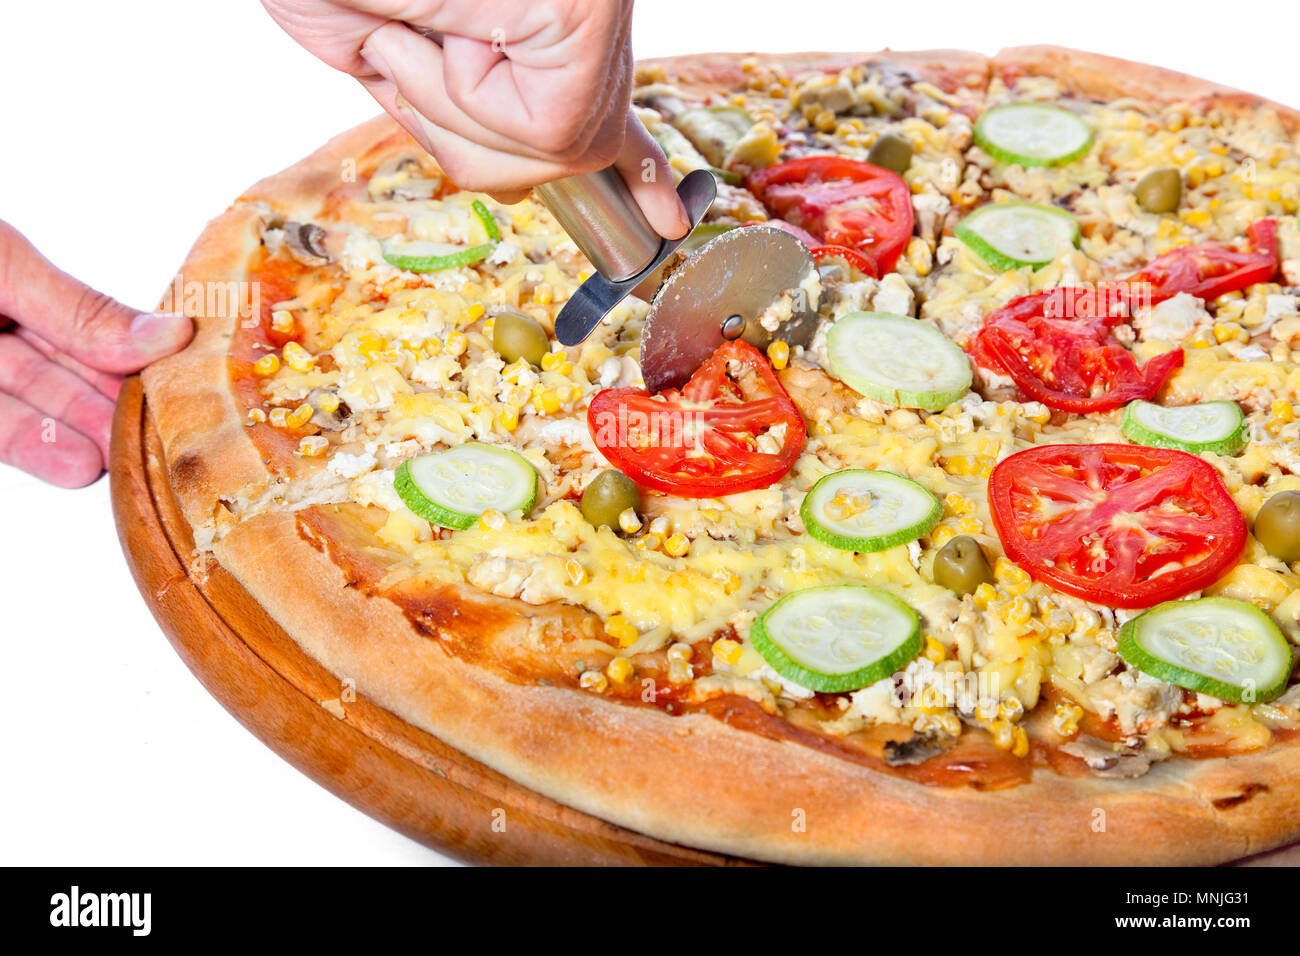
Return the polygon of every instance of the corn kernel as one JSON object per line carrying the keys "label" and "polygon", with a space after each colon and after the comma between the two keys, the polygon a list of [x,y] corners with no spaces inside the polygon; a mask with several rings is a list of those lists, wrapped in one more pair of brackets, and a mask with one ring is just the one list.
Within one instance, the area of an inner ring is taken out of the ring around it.
{"label": "corn kernel", "polygon": [[479,516],[478,523],[480,529],[488,531],[498,531],[505,527],[507,522],[505,517],[498,509],[487,509]]}
{"label": "corn kernel", "polygon": [[1284,400],[1273,401],[1272,410],[1273,417],[1284,423],[1289,423],[1295,421],[1295,412],[1291,402]]}
{"label": "corn kernel", "polygon": [[993,601],[996,596],[996,591],[992,585],[986,582],[982,582],[976,589],[974,593],[974,601],[977,607],[981,609],[987,609]]}
{"label": "corn kernel", "polygon": [[272,409],[269,414],[269,423],[273,426],[279,428],[288,428],[287,421],[290,410],[280,407]]}
{"label": "corn kernel", "polygon": [[995,578],[1001,583],[1005,584],[1009,583],[1016,584],[1028,582],[1029,578],[1025,571],[1005,557],[1001,557],[996,561],[994,570]]}
{"label": "corn kernel", "polygon": [[651,521],[647,529],[650,533],[663,536],[669,533],[671,525],[670,520],[667,515],[660,515]]}
{"label": "corn kernel", "polygon": [[546,283],[540,283],[534,288],[533,295],[533,300],[536,304],[545,305],[551,304],[553,300],[553,290],[550,284]]}
{"label": "corn kernel", "polygon": [[767,355],[774,369],[781,370],[785,368],[788,364],[790,353],[790,349],[788,343],[782,340],[775,340],[768,345],[767,350]]}
{"label": "corn kernel", "polygon": [[1083,714],[1082,708],[1077,705],[1066,702],[1057,703],[1052,723],[1057,733],[1064,737],[1070,738],[1076,736],[1079,731],[1079,721]]}
{"label": "corn kernel", "polygon": [[571,558],[566,563],[566,574],[571,584],[575,586],[581,586],[587,579],[587,573],[585,567],[575,558]]}
{"label": "corn kernel", "polygon": [[962,455],[956,455],[948,458],[944,466],[945,471],[951,475],[966,476],[974,474],[978,467],[976,459],[970,456]]}
{"label": "corn kernel", "polygon": [[308,457],[318,457],[323,454],[328,449],[329,443],[325,437],[317,435],[318,436],[308,436],[301,439],[296,452],[301,456]]}
{"label": "corn kernel", "polygon": [[599,671],[593,670],[583,671],[579,679],[579,684],[581,688],[593,691],[596,693],[604,693],[608,688],[609,681],[607,677]]}
{"label": "corn kernel", "polygon": [[693,650],[690,644],[679,642],[670,646],[666,652],[666,657],[670,661],[689,663],[693,656]]}
{"label": "corn kernel", "polygon": [[357,337],[357,348],[362,355],[368,358],[373,357],[375,353],[381,352],[389,346],[385,338],[372,332],[365,332]]}
{"label": "corn kernel", "polygon": [[618,519],[619,526],[622,531],[627,534],[632,534],[640,530],[642,523],[634,508],[627,508],[620,513]]}
{"label": "corn kernel", "polygon": [[1022,596],[1016,596],[1007,605],[1004,616],[1007,623],[1017,626],[1023,626],[1028,623],[1032,614],[1032,608],[1028,600]]}
{"label": "corn kernel", "polygon": [[722,585],[725,592],[729,594],[734,593],[741,585],[742,581],[739,575],[731,569],[721,568],[714,572],[713,577],[716,580]]}
{"label": "corn kernel", "polygon": [[1221,344],[1235,337],[1238,327],[1230,323],[1215,323],[1213,326],[1213,335],[1216,342]]}
{"label": "corn kernel", "polygon": [[714,656],[729,666],[735,666],[740,660],[742,653],[742,645],[733,639],[721,638],[712,645],[712,652]]}
{"label": "corn kernel", "polygon": [[942,662],[946,657],[947,651],[943,644],[931,636],[927,636],[925,640],[925,645],[924,656],[935,664]]}
{"label": "corn kernel", "polygon": [[287,415],[286,420],[286,425],[291,428],[301,428],[308,424],[315,411],[309,403],[303,403]]}
{"label": "corn kernel", "polygon": [[957,535],[952,527],[945,525],[940,525],[931,532],[930,539],[932,547],[941,547]]}
{"label": "corn kernel", "polygon": [[480,303],[473,303],[466,308],[463,317],[463,324],[468,325],[476,321],[484,315],[485,311],[485,306]]}
{"label": "corn kernel", "polygon": [[1013,756],[1020,758],[1026,757],[1029,753],[1030,747],[1027,732],[1024,727],[1016,726],[1013,731],[1013,743],[1010,749]]}
{"label": "corn kernel", "polygon": [[690,664],[678,661],[671,661],[668,666],[668,678],[671,683],[676,684],[681,684],[689,682],[693,679],[693,669]]}
{"label": "corn kernel", "polygon": [[626,658],[619,657],[610,661],[606,668],[606,674],[610,679],[616,683],[625,683],[633,676],[635,669],[631,661]]}
{"label": "corn kernel", "polygon": [[294,318],[291,312],[287,310],[274,310],[271,316],[271,328],[275,331],[282,334],[290,335],[294,333],[296,327]]}
{"label": "corn kernel", "polygon": [[501,428],[508,432],[512,432],[518,427],[519,421],[519,409],[505,405],[499,412],[497,416],[497,422]]}
{"label": "corn kernel", "polygon": [[260,408],[250,408],[247,413],[246,424],[250,425],[264,423],[268,420],[265,411]]}
{"label": "corn kernel", "polygon": [[1022,703],[1018,698],[1011,697],[1001,701],[998,707],[998,713],[1000,718],[1013,722],[1019,721],[1024,714],[1025,709]]}
{"label": "corn kernel", "polygon": [[635,627],[628,618],[621,614],[617,614],[606,620],[604,627],[606,634],[615,639],[621,647],[628,647],[635,643],[639,635]]}
{"label": "corn kernel", "polygon": [[690,546],[690,541],[684,534],[676,533],[669,537],[664,544],[664,549],[666,553],[672,557],[679,558],[685,556],[689,550]]}
{"label": "corn kernel", "polygon": [[446,337],[443,347],[444,352],[449,355],[454,357],[458,357],[464,354],[468,347],[468,340],[464,333],[458,332],[454,332]]}
{"label": "corn kernel", "polygon": [[431,338],[426,341],[422,347],[424,353],[430,357],[437,356],[443,351],[444,345],[442,341],[436,338]]}
{"label": "corn kernel", "polygon": [[932,268],[932,255],[928,243],[919,237],[912,239],[907,248],[907,260],[918,276],[923,277],[928,275]]}
{"label": "corn kernel", "polygon": [[316,359],[309,352],[296,342],[290,341],[283,348],[282,353],[284,362],[293,370],[301,373],[310,371],[315,365]]}
{"label": "corn kernel", "polygon": [[973,517],[963,517],[958,523],[958,530],[963,534],[969,535],[982,534],[984,529],[982,522]]}
{"label": "corn kernel", "polygon": [[254,371],[261,376],[268,376],[273,375],[278,372],[281,366],[281,362],[279,356],[273,353],[268,353],[257,360],[254,364]]}
{"label": "corn kernel", "polygon": [[1001,750],[1011,750],[1015,743],[1015,728],[1010,722],[998,719],[992,722],[989,729],[993,737],[993,744]]}
{"label": "corn kernel", "polygon": [[663,542],[661,536],[652,533],[648,533],[636,539],[635,546],[639,551],[654,551],[659,549]]}
{"label": "corn kernel", "polygon": [[332,414],[337,411],[340,405],[340,400],[338,394],[331,392],[322,392],[317,395],[315,405],[319,410],[328,414]]}
{"label": "corn kernel", "polygon": [[561,402],[558,394],[554,389],[542,388],[534,393],[532,404],[538,414],[547,415],[553,415],[561,408]]}
{"label": "corn kernel", "polygon": [[547,371],[555,370],[564,363],[567,359],[566,355],[562,352],[549,352],[542,357],[541,364],[542,370]]}
{"label": "corn kernel", "polygon": [[975,510],[975,504],[967,497],[958,493],[952,492],[945,495],[945,500],[952,513],[958,517],[972,514]]}

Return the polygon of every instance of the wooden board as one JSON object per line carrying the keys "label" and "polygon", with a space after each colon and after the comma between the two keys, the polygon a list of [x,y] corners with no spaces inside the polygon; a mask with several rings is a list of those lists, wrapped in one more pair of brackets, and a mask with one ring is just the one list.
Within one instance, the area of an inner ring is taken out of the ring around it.
{"label": "wooden board", "polygon": [[167,482],[162,454],[138,377],[126,381],[118,401],[112,437],[111,492],[117,529],[133,576],[153,614],[183,661],[212,695],[263,743],[326,789],[394,829],[445,854],[467,862],[515,865],[732,865],[746,862],[661,842],[576,811],[522,787],[361,697],[342,704],[341,719],[321,705],[339,698],[339,680],[306,655],[233,578],[219,567],[191,568],[192,537]]}
{"label": "wooden board", "polygon": [[[218,567],[192,568],[193,539],[167,482],[161,449],[138,378],[130,378],[121,391],[114,423],[110,481],[117,529],[133,576],[154,616],[184,662],[213,696],[262,742],[323,787],[379,821],[436,850],[466,862],[514,865],[749,865],[746,861],[670,844],[609,824],[532,792],[360,697],[342,705],[341,719],[321,704],[339,698],[339,680],[306,655],[231,576]],[[1245,860],[1248,865],[1300,865],[1300,845]],[[505,830],[493,828],[504,810]]]}

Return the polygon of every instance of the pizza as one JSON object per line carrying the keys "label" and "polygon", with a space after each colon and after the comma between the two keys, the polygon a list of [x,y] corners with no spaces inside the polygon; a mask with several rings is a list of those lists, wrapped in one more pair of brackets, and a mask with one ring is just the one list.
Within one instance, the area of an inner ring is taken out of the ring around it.
{"label": "pizza", "polygon": [[807,287],[819,324],[806,344],[727,342],[683,385],[652,395],[643,388],[637,350],[654,282],[623,302],[585,343],[564,348],[552,336],[556,313],[592,270],[544,207],[531,199],[510,207],[460,189],[386,117],[362,125],[250,190],[203,232],[175,286],[229,292],[185,299],[199,329],[190,347],[143,374],[172,489],[194,531],[196,571],[219,562],[308,654],[367,698],[526,786],[583,811],[665,840],[761,860],[802,863],[1206,863],[1239,858],[1300,837],[1300,576],[1300,113],[1164,69],[1054,48],[1023,47],[987,57],[965,52],[693,56],[639,64],[633,106],[679,175],[711,169],[719,195],[690,244],[761,223],[799,236],[819,267]]}

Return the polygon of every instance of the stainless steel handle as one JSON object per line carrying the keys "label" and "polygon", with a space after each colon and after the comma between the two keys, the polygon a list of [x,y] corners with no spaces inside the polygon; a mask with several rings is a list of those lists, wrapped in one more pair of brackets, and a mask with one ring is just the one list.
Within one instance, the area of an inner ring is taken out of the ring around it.
{"label": "stainless steel handle", "polygon": [[535,187],[534,194],[551,212],[562,227],[602,276],[612,281],[620,281],[641,273],[657,256],[662,240],[650,225],[619,173],[610,167],[599,171],[567,177]]}

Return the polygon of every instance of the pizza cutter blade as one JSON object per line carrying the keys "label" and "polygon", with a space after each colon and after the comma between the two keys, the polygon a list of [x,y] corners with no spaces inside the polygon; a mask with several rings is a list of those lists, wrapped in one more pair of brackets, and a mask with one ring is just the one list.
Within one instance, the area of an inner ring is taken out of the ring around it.
{"label": "pizza cutter blade", "polygon": [[[590,335],[608,313],[645,280],[658,274],[662,265],[690,235],[674,240],[659,239],[645,222],[622,182],[613,183],[607,178],[595,183],[592,179],[606,173],[616,179],[619,174],[611,170],[562,180],[535,188],[535,193],[553,211],[560,223],[598,269],[573,294],[556,317],[555,336],[565,346],[577,345]],[[702,169],[689,172],[676,187],[694,229],[712,204],[717,188],[713,173]],[[610,246],[634,245],[631,240],[637,233],[648,234],[658,246],[647,259],[608,255]],[[629,274],[628,268],[615,270],[614,265],[635,261],[638,268]]]}
{"label": "pizza cutter blade", "polygon": [[776,338],[792,345],[808,345],[817,322],[817,268],[806,245],[793,235],[770,226],[756,225],[726,231],[687,257],[667,278],[654,296],[642,333],[640,360],[645,385],[651,393],[682,386],[723,342],[741,338],[763,351]]}

